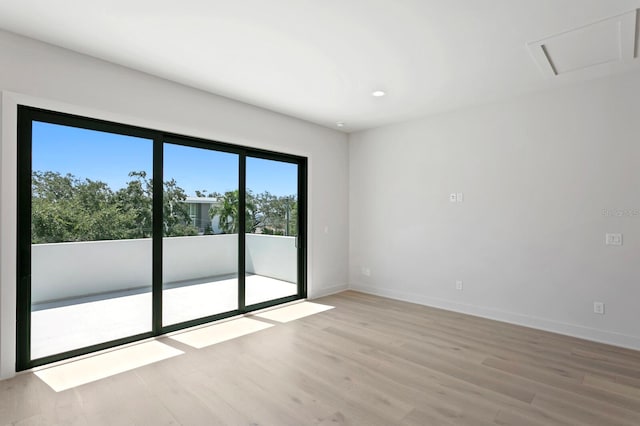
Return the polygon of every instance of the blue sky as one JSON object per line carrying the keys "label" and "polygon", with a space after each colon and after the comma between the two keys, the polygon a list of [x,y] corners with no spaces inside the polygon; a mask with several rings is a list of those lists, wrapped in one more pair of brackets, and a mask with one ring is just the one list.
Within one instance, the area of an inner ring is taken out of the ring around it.
{"label": "blue sky", "polygon": [[[54,171],[63,174],[70,173],[81,179],[87,178],[105,182],[114,190],[124,187],[129,179],[128,173],[132,171],[146,171],[148,176],[152,175],[152,140],[39,122],[33,122],[33,139],[32,162],[34,171]],[[237,189],[238,183],[238,155],[170,144],[164,144],[164,174],[165,181],[173,177],[190,197],[198,190],[224,192]],[[268,191],[276,195],[292,195],[297,193],[297,165],[248,157],[247,162],[247,187],[257,193]]]}

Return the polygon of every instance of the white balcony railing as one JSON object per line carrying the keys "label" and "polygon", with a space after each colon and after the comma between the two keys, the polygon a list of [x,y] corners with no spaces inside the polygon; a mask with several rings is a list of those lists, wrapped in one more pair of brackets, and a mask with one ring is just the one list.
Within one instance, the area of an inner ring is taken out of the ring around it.
{"label": "white balcony railing", "polygon": [[[151,288],[152,250],[151,239],[136,239],[70,243],[40,244],[32,246],[32,303],[35,304],[140,288]],[[165,238],[163,242],[163,282],[170,283],[233,274],[237,272],[237,235],[211,235],[203,236]],[[297,281],[297,257],[294,237],[246,234],[246,270],[250,273],[292,283]]]}

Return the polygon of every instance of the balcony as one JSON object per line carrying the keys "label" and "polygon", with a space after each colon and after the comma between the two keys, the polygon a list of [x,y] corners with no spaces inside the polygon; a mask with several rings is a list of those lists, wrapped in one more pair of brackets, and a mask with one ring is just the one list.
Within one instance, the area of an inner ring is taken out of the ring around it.
{"label": "balcony", "polygon": [[[138,239],[32,245],[32,282],[31,355],[33,359],[120,338],[151,331],[152,300],[151,287],[152,265],[152,240]],[[237,235],[204,235],[206,236],[164,238],[163,246],[163,324],[168,325],[237,309]],[[246,305],[297,294],[297,251],[294,237],[246,234]]]}

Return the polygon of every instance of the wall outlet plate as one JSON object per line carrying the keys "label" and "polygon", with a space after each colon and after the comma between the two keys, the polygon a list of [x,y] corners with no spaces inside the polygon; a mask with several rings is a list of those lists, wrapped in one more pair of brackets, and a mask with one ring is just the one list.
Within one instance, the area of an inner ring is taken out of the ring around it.
{"label": "wall outlet plate", "polygon": [[456,203],[457,201],[457,193],[451,193],[449,197],[449,201],[452,203]]}
{"label": "wall outlet plate", "polygon": [[463,290],[463,281],[461,280],[457,280],[456,283],[456,290],[461,291]]}
{"label": "wall outlet plate", "polygon": [[602,302],[595,302],[594,301],[593,306],[594,313],[604,315],[604,303]]}
{"label": "wall outlet plate", "polygon": [[621,246],[623,245],[623,241],[622,234],[620,233],[606,233],[605,240],[605,244],[608,245]]}

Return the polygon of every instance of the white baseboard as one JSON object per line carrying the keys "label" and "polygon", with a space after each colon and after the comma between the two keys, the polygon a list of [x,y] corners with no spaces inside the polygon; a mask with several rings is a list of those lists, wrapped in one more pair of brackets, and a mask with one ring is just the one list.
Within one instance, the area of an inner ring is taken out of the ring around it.
{"label": "white baseboard", "polygon": [[319,289],[313,291],[309,291],[308,299],[314,299],[331,295],[345,291],[349,289],[348,285],[344,284],[344,285],[333,286]]}
{"label": "white baseboard", "polygon": [[428,297],[420,294],[401,292],[386,288],[351,285],[349,289],[365,293],[447,310],[528,327],[592,341],[640,351],[640,337],[602,330],[535,317],[473,305],[442,299]]}

